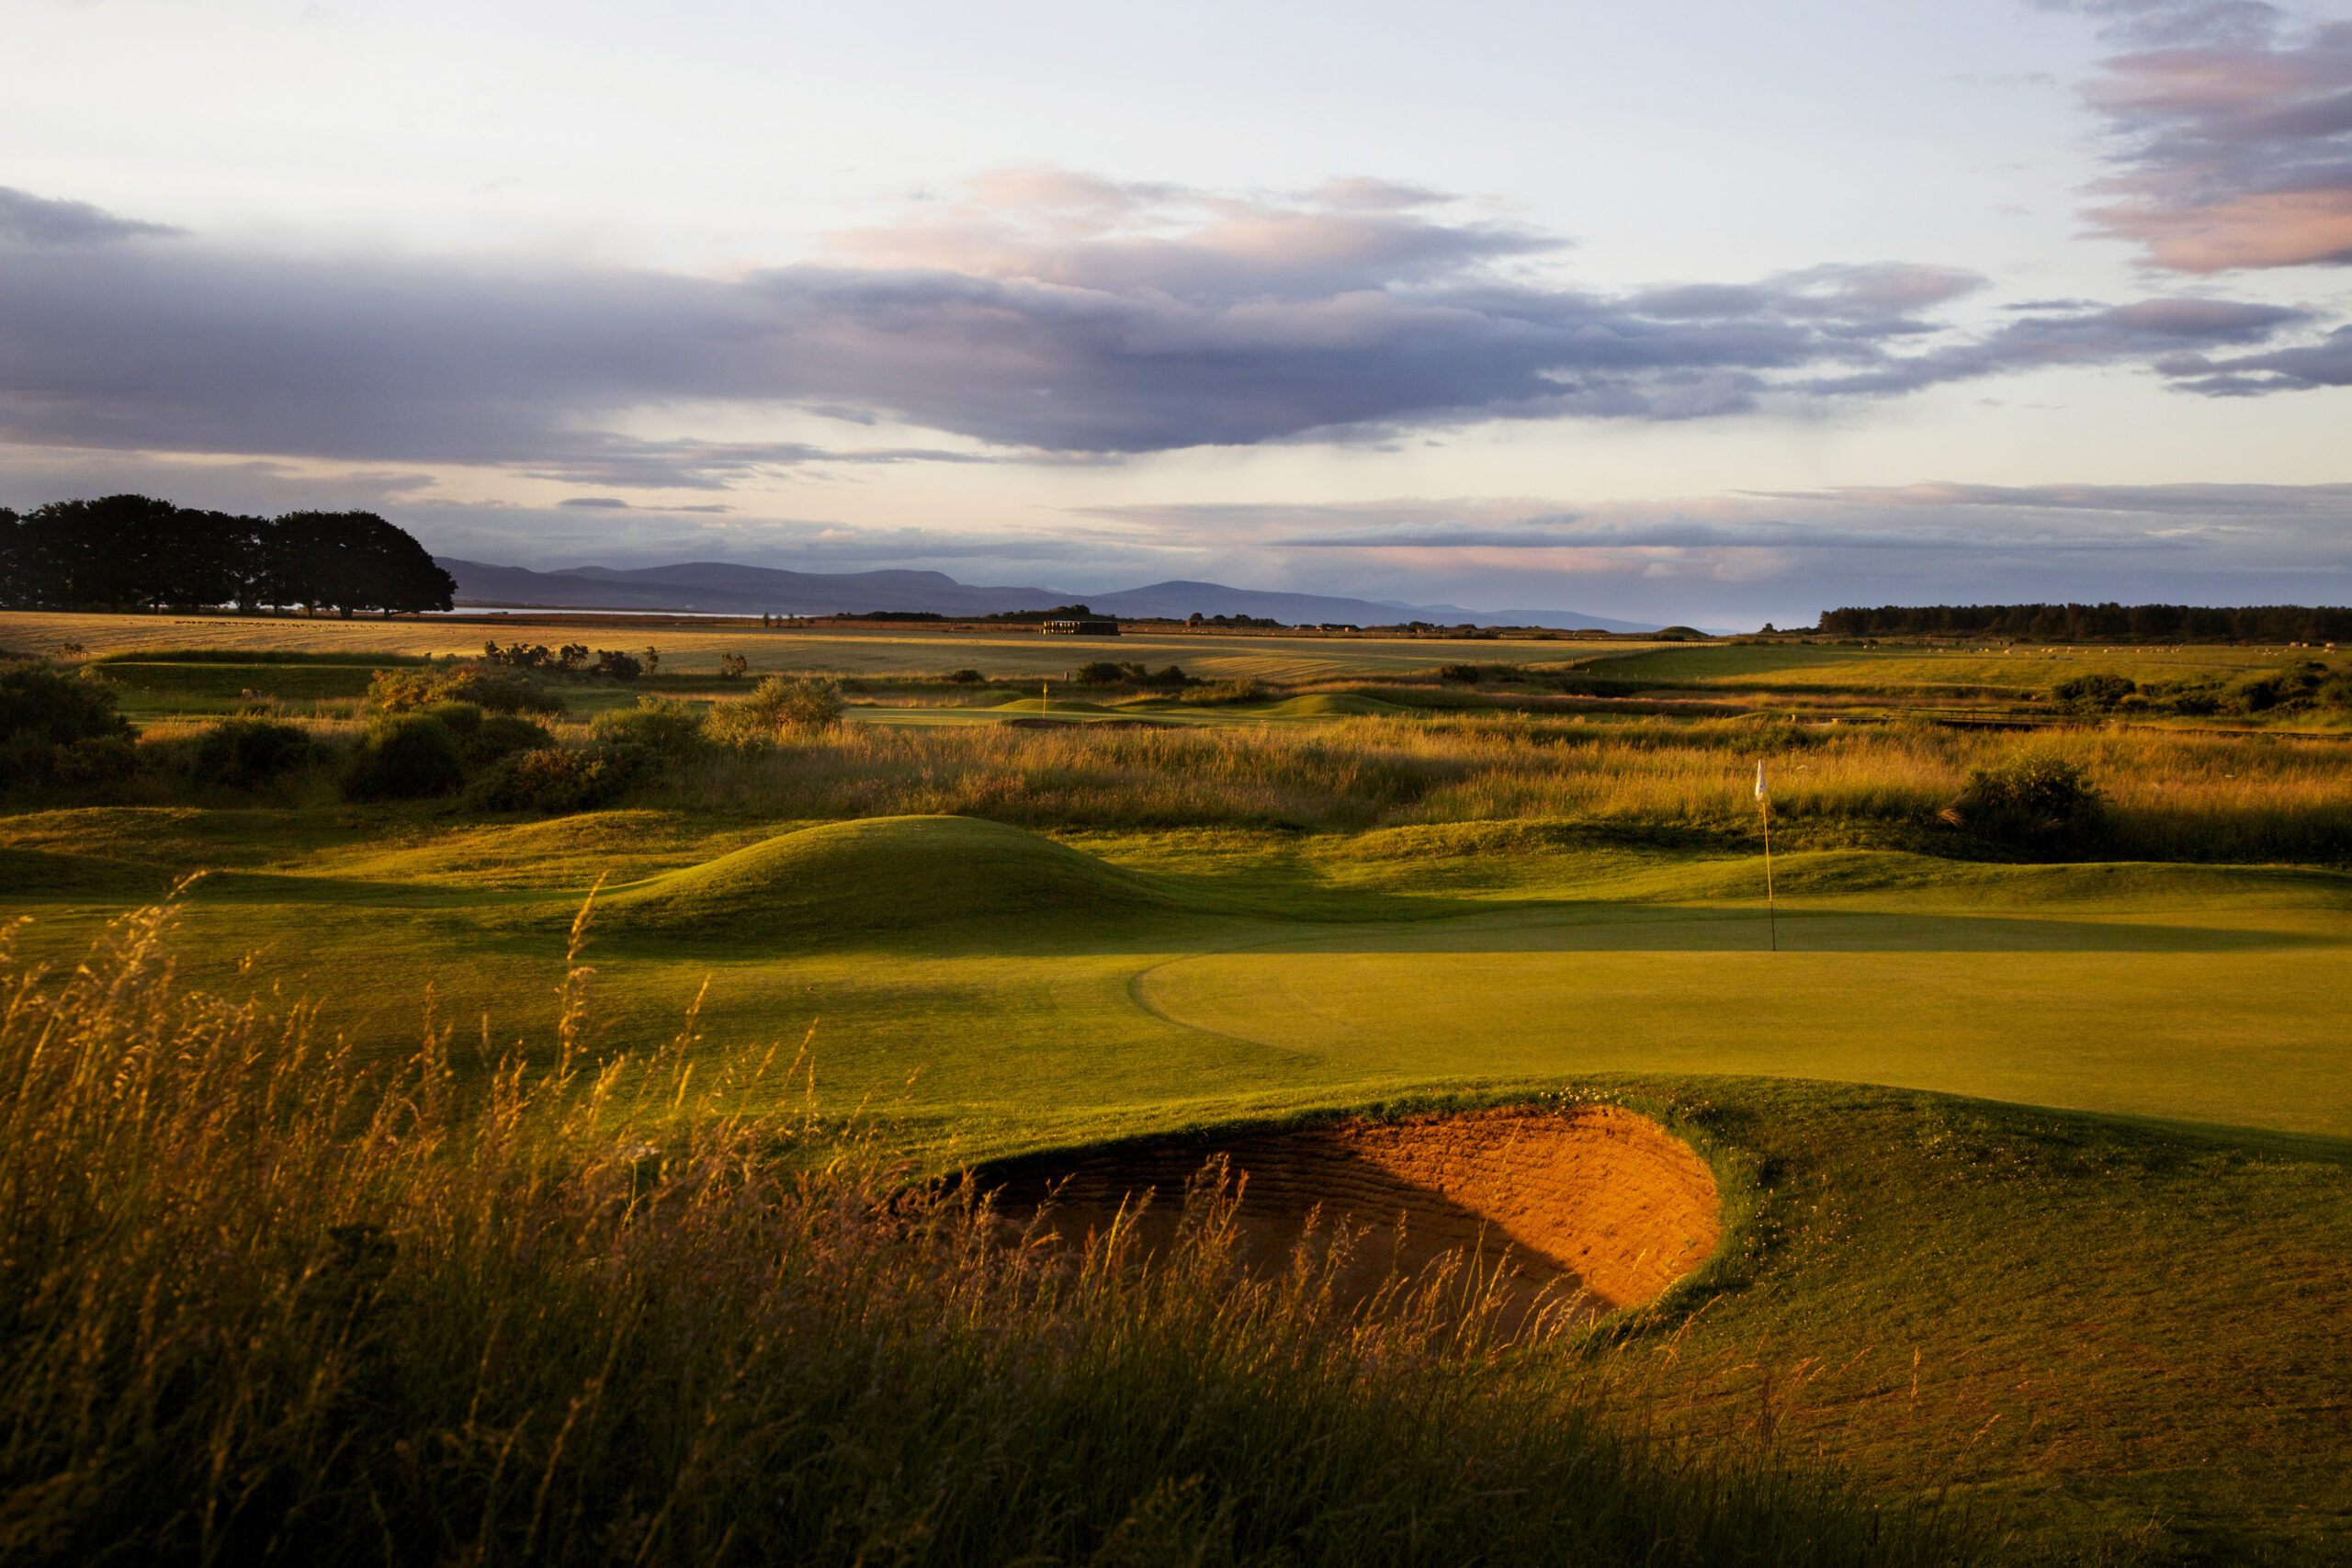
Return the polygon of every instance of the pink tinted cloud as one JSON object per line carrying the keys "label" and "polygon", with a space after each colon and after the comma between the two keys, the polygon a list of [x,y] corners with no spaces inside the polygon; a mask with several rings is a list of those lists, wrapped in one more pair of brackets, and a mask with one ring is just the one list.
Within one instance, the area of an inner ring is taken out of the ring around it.
{"label": "pink tinted cloud", "polygon": [[2352,263],[2352,23],[2330,22],[2283,41],[2268,26],[2115,56],[2085,94],[2122,142],[2114,174],[2098,187],[2114,197],[2087,214],[2100,232],[2140,243],[2151,265],[2199,275],[2234,269]]}

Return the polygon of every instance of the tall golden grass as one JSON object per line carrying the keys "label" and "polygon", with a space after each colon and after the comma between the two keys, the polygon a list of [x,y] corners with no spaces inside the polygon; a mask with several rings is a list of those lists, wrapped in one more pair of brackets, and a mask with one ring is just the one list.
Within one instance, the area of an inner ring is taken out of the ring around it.
{"label": "tall golden grass", "polygon": [[0,1553],[6,1562],[836,1563],[1945,1562],[1965,1554],[1948,1520],[1871,1508],[1764,1458],[1711,1461],[1624,1437],[1558,1359],[1501,1345],[1476,1299],[1391,1301],[1387,1315],[1341,1313],[1313,1255],[1279,1278],[1239,1270],[1227,1191],[1196,1190],[1175,1245],[1145,1258],[1129,1224],[1075,1252],[1005,1224],[968,1179],[923,1179],[893,1162],[877,1135],[820,1114],[748,1115],[765,1081],[799,1070],[787,1051],[711,1070],[691,1013],[672,1046],[647,1058],[589,1059],[582,911],[544,1054],[507,1053],[461,1091],[449,1032],[430,1021],[404,1067],[372,1077],[300,1007],[277,1012],[187,991],[173,979],[164,908],[129,917],[71,974],[0,964]]}
{"label": "tall golden grass", "polygon": [[1776,815],[1800,843],[1905,832],[1924,845],[1956,838],[1937,820],[1977,770],[2027,746],[2046,747],[2085,765],[2109,803],[2106,829],[2086,850],[2160,860],[2352,860],[2352,750],[2340,743],[2183,732],[2060,731],[2033,738],[1918,725],[1800,727],[1751,720],[1592,722],[1507,716],[1416,721],[1365,717],[1316,725],[1138,729],[854,726],[792,738],[763,760],[713,759],[678,770],[655,797],[673,804],[767,811],[801,819],[924,812],[967,813],[1035,827],[1140,827],[1285,823],[1331,829],[1515,818],[1568,819],[1623,829],[1744,832],[1753,826],[1753,763],[1769,761]]}

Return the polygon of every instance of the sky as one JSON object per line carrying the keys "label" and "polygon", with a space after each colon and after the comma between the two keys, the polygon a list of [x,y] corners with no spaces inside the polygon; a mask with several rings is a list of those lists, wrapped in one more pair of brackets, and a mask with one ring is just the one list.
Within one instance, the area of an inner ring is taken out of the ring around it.
{"label": "sky", "polygon": [[712,558],[818,571],[930,567],[967,581],[1103,592],[1166,580],[1718,626],[1799,625],[1844,604],[2041,601],[2352,604],[2352,18],[2248,0],[1860,0],[1133,5],[865,0],[861,5],[5,0],[0,106],[0,506],[131,490],[240,512],[366,507],[448,556],[543,568]]}

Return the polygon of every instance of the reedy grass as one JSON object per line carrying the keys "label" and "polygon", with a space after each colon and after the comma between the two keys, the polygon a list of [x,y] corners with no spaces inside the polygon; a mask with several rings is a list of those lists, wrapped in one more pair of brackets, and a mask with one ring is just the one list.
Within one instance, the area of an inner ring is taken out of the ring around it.
{"label": "reedy grass", "polygon": [[716,758],[679,771],[649,795],[653,804],[758,812],[797,820],[933,812],[979,816],[1035,828],[1289,825],[1340,832],[1419,824],[1539,818],[1730,838],[1754,832],[1753,762],[1769,761],[1776,818],[1798,846],[1905,836],[1965,852],[1975,847],[1937,823],[1973,771],[2027,745],[2047,747],[2085,764],[2110,803],[2104,831],[2083,850],[2131,859],[2341,862],[2352,856],[2352,752],[2335,743],[2201,734],[2073,730],[2033,739],[1917,725],[1806,728],[1753,720],[1577,722],[1507,716],[1419,720],[1341,718],[1317,725],[1112,731],[860,726],[794,738],[763,760]]}
{"label": "reedy grass", "polygon": [[405,1066],[373,1075],[301,1005],[277,1011],[190,992],[175,982],[164,907],[130,916],[71,974],[6,968],[0,1054],[0,1556],[10,1562],[1953,1562],[1968,1553],[1949,1518],[1869,1507],[1758,1452],[1708,1461],[1618,1428],[1571,1360],[1501,1342],[1487,1293],[1444,1280],[1368,1315],[1339,1312],[1315,1252],[1273,1279],[1238,1270],[1230,1190],[1196,1186],[1174,1246],[1146,1258],[1129,1224],[1073,1252],[1004,1224],[969,1178],[924,1179],[890,1158],[876,1123],[821,1112],[746,1113],[805,1065],[778,1051],[712,1073],[691,1010],[671,1045],[646,1057],[592,1057],[583,908],[540,1066],[517,1049],[459,1089],[449,1032],[430,1020]]}

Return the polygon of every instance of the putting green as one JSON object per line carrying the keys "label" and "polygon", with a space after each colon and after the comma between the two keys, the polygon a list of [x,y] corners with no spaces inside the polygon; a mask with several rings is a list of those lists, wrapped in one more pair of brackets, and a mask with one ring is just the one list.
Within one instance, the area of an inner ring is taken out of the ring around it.
{"label": "putting green", "polygon": [[[328,1021],[377,1049],[403,1052],[415,1037],[421,976],[435,980],[442,1016],[486,1020],[497,1039],[543,1033],[569,917],[598,863],[635,864],[636,881],[606,887],[592,947],[606,1043],[632,1049],[662,1041],[707,976],[706,1036],[742,1050],[822,1020],[818,1048],[831,1093],[880,1096],[937,1134],[1020,1144],[1133,1115],[1157,1126],[1386,1093],[1618,1073],[1748,1075],[1873,1083],[2061,1107],[2305,1133],[2352,1134],[2343,988],[2352,934],[2352,879],[2335,873],[2226,867],[1964,865],[1864,851],[1787,857],[1777,922],[1754,900],[1754,863],[1538,845],[1502,854],[1434,830],[1217,855],[1102,834],[1081,850],[998,824],[956,818],[887,818],[819,827],[744,843],[740,834],[673,834],[642,812],[614,821],[469,830],[405,846],[298,852],[280,865],[216,873],[189,894],[180,942],[193,978],[235,991],[260,981],[327,998]],[[38,918],[18,946],[65,961],[109,913],[159,893],[173,870],[162,823],[133,817],[88,839],[0,852],[0,901]],[[669,870],[629,854],[628,838],[669,850]]]}

